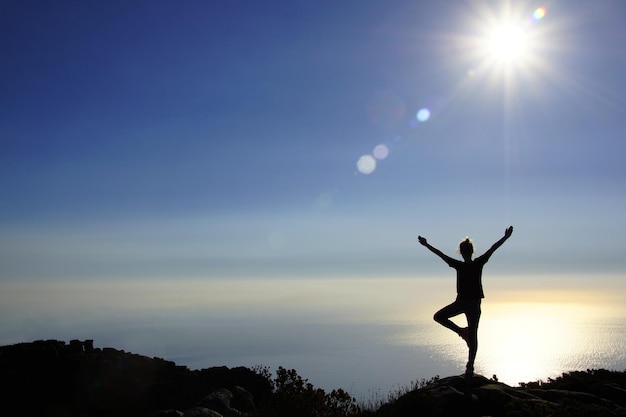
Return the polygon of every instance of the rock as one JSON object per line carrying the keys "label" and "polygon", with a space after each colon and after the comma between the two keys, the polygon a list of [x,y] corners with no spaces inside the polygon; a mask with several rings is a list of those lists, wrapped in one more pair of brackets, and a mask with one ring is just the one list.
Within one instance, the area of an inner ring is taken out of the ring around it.
{"label": "rock", "polygon": [[605,406],[614,404],[606,400],[590,394],[579,392],[560,390],[553,389],[549,390],[539,389],[529,389],[527,392],[539,398],[556,403],[560,403],[567,400],[574,400],[591,404],[596,404]]}
{"label": "rock", "polygon": [[233,396],[230,406],[240,411],[251,415],[255,415],[257,411],[254,400],[254,396],[248,391],[244,388],[239,386],[235,386],[232,390]]}
{"label": "rock", "polygon": [[434,400],[432,404],[432,412],[436,415],[448,415],[456,413],[468,408],[472,409],[477,400],[476,396],[469,395],[449,386],[437,386],[426,392],[434,397]]}
{"label": "rock", "polygon": [[241,387],[234,387],[233,391],[223,388],[215,391],[203,398],[196,406],[203,407],[219,412],[223,417],[239,417],[246,416],[250,414],[255,414],[255,409],[253,397],[248,391]]}
{"label": "rock", "polygon": [[223,388],[209,394],[198,403],[198,407],[208,408],[219,413],[224,417],[240,417],[246,415],[238,410],[231,407],[231,402],[234,396],[230,390]]}
{"label": "rock", "polygon": [[515,399],[530,400],[537,400],[537,397],[525,392],[514,389],[504,384],[499,384],[493,383],[484,385],[473,390],[473,391],[480,401],[490,403],[497,407],[505,404]]}
{"label": "rock", "polygon": [[182,415],[182,417],[223,417],[221,414],[213,410],[203,407],[196,407],[185,411]]}
{"label": "rock", "polygon": [[462,392],[451,386],[445,385],[438,385],[429,388],[413,391],[401,397],[393,403],[387,404],[381,407],[375,416],[384,417],[407,417],[416,415],[431,416],[446,416],[459,415],[471,408],[475,398],[469,397]]}
{"label": "rock", "polygon": [[144,415],[144,417],[183,417],[183,412],[176,410],[160,410],[155,412],[149,413]]}
{"label": "rock", "polygon": [[[269,380],[249,369],[220,367],[215,370],[211,368],[199,371],[191,371],[186,367],[158,358],[150,358],[110,348],[97,349],[93,347],[93,340],[72,340],[69,344],[54,340],[40,341],[0,347],[0,374],[6,382],[2,397],[4,410],[24,410],[11,415],[15,416],[36,414],[47,415],[105,415],[111,417],[133,416],[170,417],[180,417],[183,413],[176,410],[187,410],[202,406],[197,402],[207,398],[207,394],[214,393],[210,399],[213,405],[211,415],[220,412],[219,416],[236,417],[254,414],[256,409],[254,402],[257,393],[262,397],[271,395],[271,385]],[[32,411],[26,412],[23,404],[28,404]]]}
{"label": "rock", "polygon": [[608,383],[606,384],[600,384],[597,388],[598,394],[605,398],[610,400],[623,407],[626,407],[626,389],[622,388],[616,383]]}
{"label": "rock", "polygon": [[436,378],[373,411],[357,412],[359,407],[350,405],[353,398],[326,394],[323,390],[315,388],[293,370],[291,390],[275,391],[267,372],[261,373],[242,367],[235,368],[217,367],[194,371],[161,358],[150,358],[110,348],[93,348],[93,340],[64,342],[53,340],[38,341],[0,347],[0,374],[5,382],[2,394],[2,409],[15,417],[37,415],[88,415],[114,417],[138,416],[149,417],[238,417],[263,415],[390,417],[418,416],[429,417],[458,416],[529,417],[533,416],[626,417],[626,372],[601,370],[573,371],[555,379],[524,384],[515,388],[480,375]]}
{"label": "rock", "polygon": [[626,415],[626,409],[612,401],[597,396],[592,394],[581,392],[563,390],[551,389],[547,390],[541,389],[529,389],[528,392],[533,395],[542,399],[555,403],[564,405],[579,404],[583,404],[590,408],[595,408],[607,410],[616,413],[616,415]]}
{"label": "rock", "polygon": [[[514,388],[499,382],[495,378],[491,380],[479,375],[475,375],[467,379],[462,376],[453,376],[431,382],[426,386],[408,393],[399,398],[394,402],[383,406],[373,415],[377,417],[399,417],[419,415],[424,417],[465,416],[480,416],[525,417],[557,415],[562,416],[607,417],[626,416],[626,410],[615,402],[589,393],[554,389]],[[617,383],[601,387],[613,396],[620,396],[623,388]],[[589,387],[598,391],[597,384]]]}

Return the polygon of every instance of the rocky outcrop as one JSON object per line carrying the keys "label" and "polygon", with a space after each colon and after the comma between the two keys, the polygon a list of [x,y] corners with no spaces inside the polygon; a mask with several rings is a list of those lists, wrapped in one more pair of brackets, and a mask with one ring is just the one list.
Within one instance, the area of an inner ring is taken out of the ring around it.
{"label": "rocky outcrop", "polygon": [[[479,375],[475,375],[467,379],[463,376],[456,376],[435,380],[426,386],[402,396],[395,401],[381,407],[374,415],[378,417],[405,417],[418,415],[433,417],[456,416],[491,416],[495,417],[568,416],[611,417],[626,416],[626,409],[620,403],[626,400],[624,396],[611,400],[591,393],[553,389],[526,388],[522,387],[514,388]],[[611,392],[615,397],[622,392],[621,386],[612,386]]]}
{"label": "rocky outcrop", "polygon": [[238,417],[255,415],[254,397],[263,400],[271,394],[271,385],[267,379],[246,368],[217,367],[193,371],[160,358],[151,358],[110,348],[93,348],[93,341],[72,341],[68,344],[62,341],[48,340],[0,347],[0,374],[4,382],[1,415],[24,416],[139,416],[143,415],[164,416],[197,415],[216,417]]}
{"label": "rocky outcrop", "polygon": [[356,405],[353,398],[341,389],[328,394],[315,388],[293,370],[278,369],[275,381],[266,369],[214,367],[200,370],[191,370],[160,358],[151,358],[110,348],[94,348],[92,340],[63,342],[55,340],[46,340],[0,347],[0,375],[4,387],[0,393],[0,414],[9,416],[196,417],[320,417],[412,417],[473,416],[514,417],[548,416],[555,417],[626,417],[626,372],[595,370],[568,373],[556,379],[523,384],[516,388],[476,374],[471,377],[455,376],[423,382],[418,388],[374,410]]}

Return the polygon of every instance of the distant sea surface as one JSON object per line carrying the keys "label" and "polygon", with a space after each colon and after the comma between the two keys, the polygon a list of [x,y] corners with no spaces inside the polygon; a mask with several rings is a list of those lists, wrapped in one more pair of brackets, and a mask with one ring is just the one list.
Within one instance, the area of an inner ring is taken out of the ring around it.
{"label": "distant sea surface", "polygon": [[[467,347],[459,337],[432,321],[433,311],[451,301],[448,286],[430,291],[427,297],[420,298],[419,288],[438,286],[434,282],[397,280],[389,291],[389,281],[379,282],[349,280],[338,282],[308,280],[297,282],[221,282],[195,282],[184,285],[132,283],[116,284],[70,283],[54,284],[3,284],[0,300],[0,341],[2,345],[41,339],[94,339],[95,347],[112,347],[139,354],[164,358],[193,369],[215,366],[265,366],[274,372],[278,366],[294,369],[315,386],[329,390],[341,387],[363,402],[385,399],[388,393],[408,386],[413,382],[434,377],[462,374],[467,358]],[[552,301],[544,290],[540,296],[511,298],[505,291],[497,291],[492,300],[483,301],[476,372],[511,385],[555,377],[566,371],[599,368],[626,370],[626,311],[623,303],[608,296],[582,297],[570,294],[562,301]]]}

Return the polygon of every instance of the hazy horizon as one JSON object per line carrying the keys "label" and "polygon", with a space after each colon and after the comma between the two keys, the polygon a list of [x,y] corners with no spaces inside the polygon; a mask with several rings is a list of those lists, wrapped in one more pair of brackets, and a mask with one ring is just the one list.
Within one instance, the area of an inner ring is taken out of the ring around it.
{"label": "hazy horizon", "polygon": [[[460,374],[464,368],[467,348],[460,339],[434,322],[431,315],[453,299],[454,278],[449,275],[429,278],[375,279],[232,280],[210,281],[107,282],[15,283],[4,285],[0,298],[0,345],[46,339],[93,339],[96,347],[111,347],[142,355],[161,357],[196,370],[216,366],[268,366],[273,372],[280,366],[296,369],[302,377],[325,389],[344,388],[363,401],[373,393],[383,396],[416,380]],[[593,368],[626,370],[624,294],[619,290],[623,276],[616,275],[603,279],[613,285],[593,289],[589,277],[526,278],[489,276],[486,287],[487,298],[483,301],[476,372],[512,385],[558,376],[563,372]]]}

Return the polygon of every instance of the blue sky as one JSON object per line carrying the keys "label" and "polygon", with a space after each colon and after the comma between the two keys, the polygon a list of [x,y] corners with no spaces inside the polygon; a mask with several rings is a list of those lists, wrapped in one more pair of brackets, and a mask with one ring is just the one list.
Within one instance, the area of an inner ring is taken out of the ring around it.
{"label": "blue sky", "polygon": [[[516,232],[493,260],[492,271],[502,274],[624,273],[626,196],[626,100],[623,95],[626,66],[626,6],[622,1],[472,2],[360,1],[136,1],[132,2],[6,1],[0,7],[0,280],[239,278],[416,277],[449,272],[416,242],[418,234],[452,255],[458,241],[469,234],[482,252],[512,224]],[[510,20],[524,23],[526,53],[504,64],[482,53],[489,27]],[[383,144],[388,153],[368,175],[358,170],[357,161]],[[416,119],[418,110],[429,109],[429,118]],[[532,17],[541,6],[546,16]]]}

